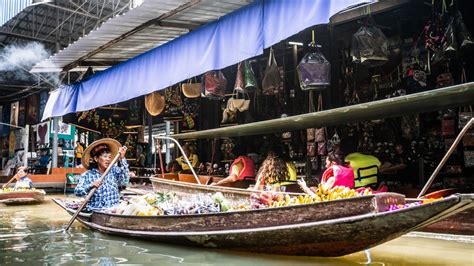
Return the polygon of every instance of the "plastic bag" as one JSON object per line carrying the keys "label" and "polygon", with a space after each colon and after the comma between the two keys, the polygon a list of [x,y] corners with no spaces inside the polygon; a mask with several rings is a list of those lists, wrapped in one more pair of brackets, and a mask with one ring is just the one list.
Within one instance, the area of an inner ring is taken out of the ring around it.
{"label": "plastic bag", "polygon": [[463,49],[467,49],[471,47],[472,48],[474,44],[474,42],[472,36],[465,25],[463,21],[462,14],[458,11],[455,16],[455,27],[457,38],[458,43],[462,50]]}
{"label": "plastic bag", "polygon": [[375,26],[371,25],[362,26],[353,36],[352,41],[352,50],[351,50],[353,61],[370,67],[379,66],[385,64],[388,60],[389,53],[388,48],[388,40],[381,30]]}
{"label": "plastic bag", "polygon": [[317,51],[311,53],[307,53],[300,62],[297,67],[298,74],[301,90],[320,90],[325,88],[330,85],[331,73],[331,65],[321,52]]}

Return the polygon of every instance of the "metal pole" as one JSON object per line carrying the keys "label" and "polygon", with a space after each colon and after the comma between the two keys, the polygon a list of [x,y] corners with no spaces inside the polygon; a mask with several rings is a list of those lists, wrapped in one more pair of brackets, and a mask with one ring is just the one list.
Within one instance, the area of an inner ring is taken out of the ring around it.
{"label": "metal pole", "polygon": [[[170,147],[170,143],[168,139],[165,140],[166,145],[165,162],[168,164],[171,160]],[[170,121],[166,121],[165,123],[166,127],[165,128],[165,132],[166,136],[169,136],[171,132],[171,123]]]}
{"label": "metal pole", "polygon": [[53,168],[57,168],[58,160],[58,135],[59,119],[58,117],[54,117],[53,120],[53,129],[54,131],[53,136],[52,155],[52,166]]}
{"label": "metal pole", "polygon": [[173,141],[178,148],[181,152],[193,175],[195,179],[198,184],[202,184],[199,179],[192,165],[189,160],[188,156],[185,153],[181,146],[177,140],[171,137],[165,136],[158,136],[155,138],[160,139],[170,140]]}
{"label": "metal pole", "polygon": [[24,129],[25,133],[24,131],[24,166],[27,167],[28,165],[28,153],[29,135],[29,125],[27,124]]}

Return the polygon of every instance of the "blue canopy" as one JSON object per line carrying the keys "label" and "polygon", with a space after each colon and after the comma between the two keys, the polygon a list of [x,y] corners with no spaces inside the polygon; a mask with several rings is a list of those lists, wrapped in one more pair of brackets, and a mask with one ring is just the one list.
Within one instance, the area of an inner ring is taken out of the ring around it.
{"label": "blue canopy", "polygon": [[73,112],[85,111],[102,106],[121,102],[165,88],[191,77],[199,75],[210,70],[221,69],[252,57],[262,54],[263,50],[313,25],[328,23],[330,17],[336,13],[351,6],[372,1],[370,0],[339,0],[335,1],[321,0],[258,0],[196,30],[181,36],[167,43],[99,73],[82,82],[62,86],[57,90],[51,93],[43,116],[43,120],[49,117],[60,116]]}

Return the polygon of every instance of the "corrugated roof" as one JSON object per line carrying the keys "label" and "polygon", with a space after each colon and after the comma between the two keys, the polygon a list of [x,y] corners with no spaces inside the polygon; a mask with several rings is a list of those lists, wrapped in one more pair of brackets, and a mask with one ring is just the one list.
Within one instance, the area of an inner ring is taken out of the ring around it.
{"label": "corrugated roof", "polygon": [[113,18],[107,21],[100,27],[49,58],[35,65],[30,72],[54,72],[67,71],[81,65],[102,66],[107,67],[136,56],[165,43],[195,28],[212,21],[253,1],[245,0],[227,0],[223,1],[203,0],[146,0],[143,4],[122,15]]}
{"label": "corrugated roof", "polygon": [[2,1],[1,5],[0,6],[0,27],[4,24],[19,13],[25,8],[32,4],[32,0],[16,0],[12,1]]}

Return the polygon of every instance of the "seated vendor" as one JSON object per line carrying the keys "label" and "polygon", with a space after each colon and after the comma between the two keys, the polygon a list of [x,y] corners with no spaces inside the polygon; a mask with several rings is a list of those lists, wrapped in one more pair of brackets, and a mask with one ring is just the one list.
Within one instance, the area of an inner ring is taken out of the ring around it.
{"label": "seated vendor", "polygon": [[182,171],[181,166],[176,160],[172,160],[167,164],[166,169],[165,169],[167,173],[178,173]]}
{"label": "seated vendor", "polygon": [[[188,144],[186,144],[182,146],[182,148],[184,153],[188,158],[193,168],[197,168],[199,164],[199,159],[197,155],[193,150]],[[184,155],[180,156],[181,157],[176,158],[176,160],[180,165],[183,171],[190,170],[190,167],[186,161]]]}
{"label": "seated vendor", "polygon": [[17,172],[15,175],[16,181],[14,188],[17,189],[29,189],[33,188],[33,184],[31,179],[27,177],[26,168],[25,166],[19,166]]}
{"label": "seated vendor", "polygon": [[254,179],[255,175],[255,166],[253,160],[246,156],[240,156],[235,159],[230,168],[229,175],[229,176],[217,182],[214,182],[209,185],[222,185],[228,183],[245,180],[245,179],[249,178]]}
{"label": "seated vendor", "polygon": [[[331,188],[335,186],[343,186],[351,188],[354,188],[354,174],[353,169],[344,162],[344,156],[338,152],[333,151],[329,152],[326,158],[326,169],[323,174],[321,178],[321,184],[328,184],[328,188]],[[310,195],[314,194],[306,185],[305,181],[302,179],[301,181],[297,181],[303,191]]]}

